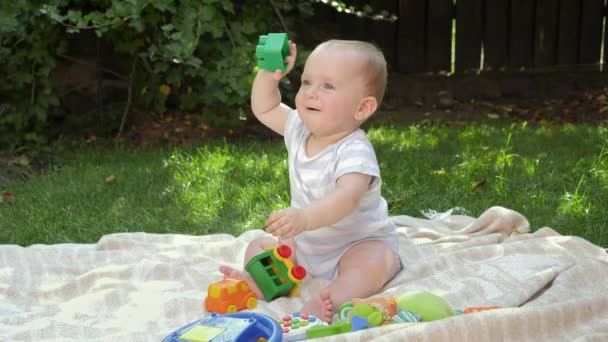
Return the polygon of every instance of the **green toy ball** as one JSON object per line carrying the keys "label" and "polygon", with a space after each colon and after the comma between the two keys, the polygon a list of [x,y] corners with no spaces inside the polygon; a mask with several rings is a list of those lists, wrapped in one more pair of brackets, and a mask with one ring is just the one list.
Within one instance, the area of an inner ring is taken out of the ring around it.
{"label": "green toy ball", "polygon": [[453,316],[456,314],[447,301],[440,297],[428,292],[422,291],[418,291],[405,294],[398,297],[397,301],[397,305],[400,309],[409,311],[415,313],[421,317],[421,321],[426,322],[442,319]]}

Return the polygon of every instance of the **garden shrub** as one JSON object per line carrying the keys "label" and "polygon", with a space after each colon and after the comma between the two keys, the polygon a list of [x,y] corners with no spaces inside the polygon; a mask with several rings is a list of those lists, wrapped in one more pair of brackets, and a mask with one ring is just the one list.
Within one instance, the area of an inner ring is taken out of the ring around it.
{"label": "garden shrub", "polygon": [[[276,10],[290,26],[294,17],[303,17],[313,12],[311,3],[282,0],[275,0],[271,2],[210,0],[133,0],[125,1],[103,0],[90,1],[78,0],[54,0],[41,5],[34,1],[18,0],[0,4],[0,73],[5,76],[0,85],[0,144],[14,146],[28,140],[44,140],[44,133],[49,109],[60,104],[49,80],[50,73],[74,33],[91,30],[125,60],[134,64],[132,95],[133,104],[141,109],[162,113],[169,109],[199,112],[214,125],[234,125],[245,115],[250,85],[254,76],[255,58],[253,54],[259,33],[283,31]],[[117,129],[119,122],[111,122]]]}
{"label": "garden shrub", "polygon": [[[130,83],[132,105],[136,108],[162,114],[169,109],[199,113],[212,125],[233,126],[249,115],[248,104],[249,91],[254,76],[255,58],[254,53],[259,34],[284,31],[286,25],[293,36],[296,20],[312,15],[315,3],[328,3],[320,0],[299,1],[285,0],[258,1],[252,0],[48,0],[43,3],[29,0],[12,0],[0,2],[0,72],[4,76],[0,86],[0,149],[11,148],[26,143],[43,143],[49,138],[48,115],[54,111],[61,111],[60,99],[53,86],[50,75],[59,61],[79,32],[94,32],[103,45],[111,47],[111,53],[120,55],[122,77]],[[361,11],[342,2],[330,2],[336,11],[376,18],[370,6],[364,6]],[[116,113],[101,113],[104,124],[108,123],[112,131],[118,130],[120,123]]]}
{"label": "garden shrub", "polygon": [[41,133],[44,129],[49,108],[58,104],[58,100],[52,89],[49,79],[49,75],[55,64],[55,56],[64,46],[59,37],[59,28],[46,18],[39,10],[39,6],[25,0],[3,1],[0,5],[0,74],[2,78],[0,85],[0,146],[15,146],[27,141],[34,142],[44,142],[45,136]]}

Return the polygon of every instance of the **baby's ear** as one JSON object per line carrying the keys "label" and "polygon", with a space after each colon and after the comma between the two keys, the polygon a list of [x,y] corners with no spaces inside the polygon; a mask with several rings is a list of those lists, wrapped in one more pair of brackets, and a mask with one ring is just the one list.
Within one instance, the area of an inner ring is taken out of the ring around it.
{"label": "baby's ear", "polygon": [[378,105],[376,98],[372,96],[367,96],[369,97],[364,98],[355,114],[355,119],[359,121],[364,121],[368,119],[376,110]]}

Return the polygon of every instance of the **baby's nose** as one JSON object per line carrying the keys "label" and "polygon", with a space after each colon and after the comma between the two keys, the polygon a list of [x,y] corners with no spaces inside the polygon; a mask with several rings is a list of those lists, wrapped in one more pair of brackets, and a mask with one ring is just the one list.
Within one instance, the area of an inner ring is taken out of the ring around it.
{"label": "baby's nose", "polygon": [[305,95],[308,97],[316,97],[317,95],[317,87],[315,86],[310,86],[306,88]]}

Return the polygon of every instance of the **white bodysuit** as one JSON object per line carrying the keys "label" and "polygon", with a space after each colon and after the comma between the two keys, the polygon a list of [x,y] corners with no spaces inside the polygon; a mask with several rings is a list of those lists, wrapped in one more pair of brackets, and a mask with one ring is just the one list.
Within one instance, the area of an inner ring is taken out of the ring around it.
{"label": "white bodysuit", "polygon": [[303,232],[295,237],[297,262],[306,269],[309,275],[332,280],[337,276],[338,264],[341,257],[351,246],[366,240],[378,240],[383,242],[398,255],[397,235],[394,224],[388,216],[387,203],[381,195],[381,186],[380,171],[372,144],[360,128],[335,144],[329,146],[310,158],[306,155],[306,143],[310,132],[303,124],[296,110],[291,110],[285,123],[284,136],[288,154],[291,200],[291,207],[302,208],[323,197],[335,188],[337,179],[344,174],[356,172],[373,176],[373,181],[355,211],[335,224],[310,231]]}

